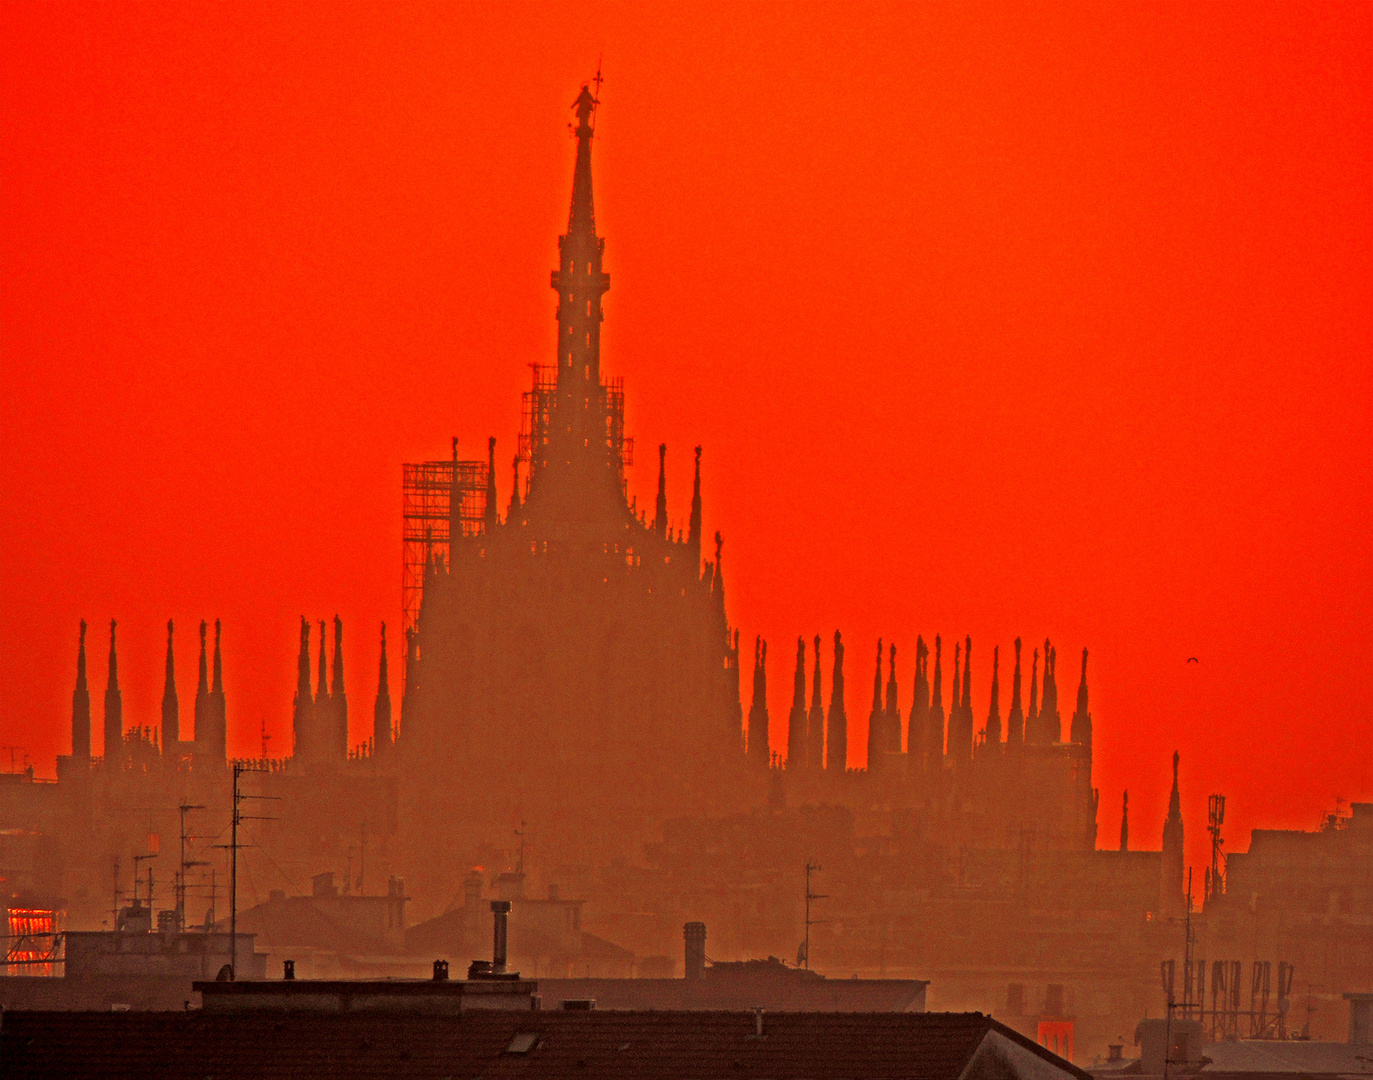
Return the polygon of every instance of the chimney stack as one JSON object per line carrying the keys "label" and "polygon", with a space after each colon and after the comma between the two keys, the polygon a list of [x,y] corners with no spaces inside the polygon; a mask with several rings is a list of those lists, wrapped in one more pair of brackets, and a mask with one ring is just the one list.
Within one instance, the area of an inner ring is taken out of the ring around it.
{"label": "chimney stack", "polygon": [[492,974],[498,976],[505,974],[507,957],[507,918],[512,906],[509,900],[494,900],[489,903],[494,916],[494,928]]}
{"label": "chimney stack", "polygon": [[703,980],[705,967],[706,926],[704,922],[689,922],[684,925],[685,951],[685,968],[684,975],[686,980],[698,982]]}

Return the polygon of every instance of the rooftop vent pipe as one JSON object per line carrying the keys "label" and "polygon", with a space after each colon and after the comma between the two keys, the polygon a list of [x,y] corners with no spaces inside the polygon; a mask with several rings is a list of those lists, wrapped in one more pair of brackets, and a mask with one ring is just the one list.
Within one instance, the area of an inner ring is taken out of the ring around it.
{"label": "rooftop vent pipe", "polygon": [[700,981],[704,978],[705,959],[706,925],[702,922],[689,922],[684,925],[685,951],[685,967],[684,976],[687,981]]}
{"label": "rooftop vent pipe", "polygon": [[494,900],[489,903],[494,916],[494,928],[492,974],[501,975],[506,973],[507,950],[507,918],[512,906],[509,900]]}

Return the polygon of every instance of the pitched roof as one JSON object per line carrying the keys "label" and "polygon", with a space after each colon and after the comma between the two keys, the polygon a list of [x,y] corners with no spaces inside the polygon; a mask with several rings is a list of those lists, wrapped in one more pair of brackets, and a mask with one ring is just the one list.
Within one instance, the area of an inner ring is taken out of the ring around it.
{"label": "pitched roof", "polygon": [[[249,933],[256,935],[258,949],[312,948],[356,955],[378,955],[393,951],[381,940],[346,927],[320,910],[311,896],[279,897],[238,912],[237,929],[240,934]],[[226,920],[216,927],[228,931]]]}
{"label": "pitched roof", "polygon": [[476,1012],[450,1017],[406,1013],[337,1015],[297,1012],[214,1014],[196,1013],[4,1013],[0,1037],[0,1056],[7,1078],[157,1076],[162,1080],[345,1077],[403,1080],[422,1077],[608,1080],[655,1077],[743,1080],[822,1078],[865,1080],[957,1080],[989,1033],[1003,1037],[1037,1058],[1036,1077],[1089,1078],[1085,1073],[982,1014],[838,1013],[780,1013],[764,1015],[764,1037],[756,1037],[754,1015],[740,1012]]}

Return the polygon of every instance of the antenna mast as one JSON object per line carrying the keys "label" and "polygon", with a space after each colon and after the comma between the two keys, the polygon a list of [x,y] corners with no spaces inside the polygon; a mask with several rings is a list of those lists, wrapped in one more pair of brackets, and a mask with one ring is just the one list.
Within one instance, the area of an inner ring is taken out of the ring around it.
{"label": "antenna mast", "polygon": [[805,900],[805,938],[803,946],[803,962],[805,970],[810,971],[810,929],[813,924],[824,920],[813,920],[810,913],[812,900],[827,899],[827,894],[814,894],[811,890],[811,878],[813,873],[821,871],[822,867],[818,864],[808,860],[805,867],[806,877]]}

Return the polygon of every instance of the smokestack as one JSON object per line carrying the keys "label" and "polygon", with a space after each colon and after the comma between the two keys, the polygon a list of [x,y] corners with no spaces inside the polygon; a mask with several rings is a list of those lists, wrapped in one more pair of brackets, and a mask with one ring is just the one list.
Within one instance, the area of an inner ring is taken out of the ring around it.
{"label": "smokestack", "polygon": [[685,965],[684,976],[687,981],[699,982],[704,978],[705,960],[706,926],[705,922],[689,922],[684,925],[685,953]]}
{"label": "smokestack", "polygon": [[508,914],[511,909],[511,902],[507,900],[494,900],[489,903],[494,916],[492,975],[504,975],[506,971],[507,951],[507,924]]}

